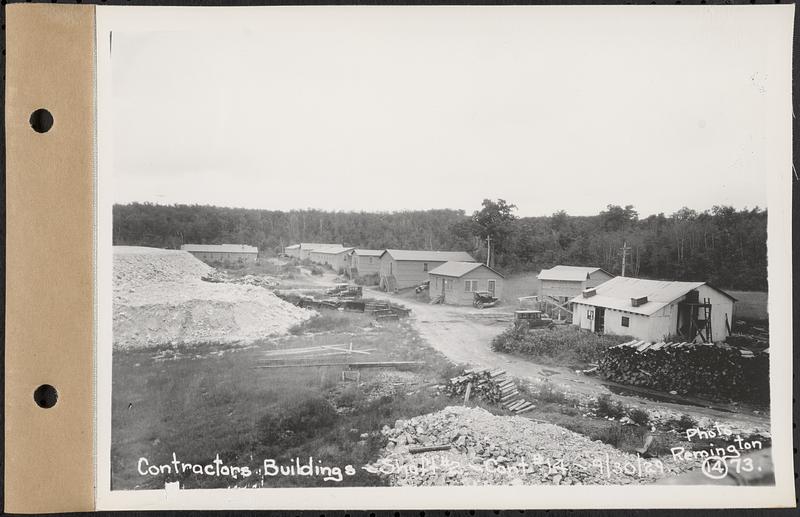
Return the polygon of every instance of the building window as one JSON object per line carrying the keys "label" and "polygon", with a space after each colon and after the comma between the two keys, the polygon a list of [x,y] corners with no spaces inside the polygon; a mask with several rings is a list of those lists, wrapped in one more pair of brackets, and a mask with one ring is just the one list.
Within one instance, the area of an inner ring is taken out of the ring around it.
{"label": "building window", "polygon": [[372,264],[373,262],[373,257],[370,257],[369,259],[369,263]]}
{"label": "building window", "polygon": [[450,279],[446,279],[442,280],[445,282],[445,288],[447,291],[451,291],[452,289],[453,281]]}
{"label": "building window", "polygon": [[465,292],[474,292],[478,290],[478,281],[476,280],[466,280],[465,283]]}
{"label": "building window", "polygon": [[428,270],[428,263],[423,263],[423,271],[427,272]]}
{"label": "building window", "polygon": [[629,317],[623,316],[621,318],[621,325],[624,327],[629,327],[629,323],[630,323]]}

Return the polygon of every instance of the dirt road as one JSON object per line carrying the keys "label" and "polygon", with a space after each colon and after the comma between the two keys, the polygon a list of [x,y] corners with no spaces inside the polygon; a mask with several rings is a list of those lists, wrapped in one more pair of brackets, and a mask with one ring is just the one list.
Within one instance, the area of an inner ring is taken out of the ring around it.
{"label": "dirt road", "polygon": [[[411,318],[416,329],[428,343],[455,363],[478,367],[501,368],[518,379],[535,385],[548,381],[570,393],[591,397],[613,393],[599,378],[579,374],[565,367],[543,365],[515,356],[493,352],[490,347],[491,340],[512,324],[513,307],[504,306],[480,310],[468,307],[432,305],[409,298],[370,289],[365,296],[390,300],[406,305],[412,309]],[[652,409],[661,408],[689,414],[696,418],[705,417],[722,422],[737,423],[744,428],[769,429],[769,416],[749,412],[732,412],[697,406],[650,400],[633,395],[622,395],[616,392],[615,396],[628,405],[645,406]]]}

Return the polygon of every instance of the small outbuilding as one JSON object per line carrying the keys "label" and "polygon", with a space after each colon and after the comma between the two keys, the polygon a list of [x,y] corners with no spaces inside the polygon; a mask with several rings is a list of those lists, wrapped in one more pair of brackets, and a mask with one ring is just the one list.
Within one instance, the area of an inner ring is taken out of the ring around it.
{"label": "small outbuilding", "polygon": [[618,335],[629,335],[640,340],[654,342],[663,341],[677,337],[684,341],[713,342],[724,341],[731,333],[730,327],[733,321],[735,298],[721,290],[702,282],[686,282],[651,280],[623,277],[616,277],[598,286],[588,288],[571,300],[574,309],[573,324],[585,330]]}
{"label": "small outbuilding", "polygon": [[449,261],[429,271],[430,282],[429,291],[431,298],[442,297],[442,303],[457,305],[473,305],[474,292],[488,292],[492,297],[502,297],[504,276],[495,270],[481,263],[473,262],[467,262]]}
{"label": "small outbuilding", "polygon": [[380,270],[380,257],[384,250],[360,249],[354,249],[350,255],[350,265],[352,269],[352,273],[362,277],[373,274],[378,274]]}
{"label": "small outbuilding", "polygon": [[459,251],[442,251],[408,250],[386,249],[380,256],[380,287],[386,291],[392,291],[417,286],[429,280],[429,272],[435,268],[449,261],[464,262],[475,262],[474,258],[467,252]]}
{"label": "small outbuilding", "polygon": [[258,257],[258,248],[253,246],[237,244],[224,244],[214,245],[192,244],[185,244],[181,246],[181,250],[188,252],[200,260],[207,263],[220,263],[224,264],[243,263],[252,263],[256,261]]}
{"label": "small outbuilding", "polygon": [[540,283],[539,296],[551,298],[558,302],[563,303],[576,296],[580,295],[584,289],[597,286],[615,277],[600,267],[585,267],[579,266],[557,265],[552,268],[542,270],[537,277]]}

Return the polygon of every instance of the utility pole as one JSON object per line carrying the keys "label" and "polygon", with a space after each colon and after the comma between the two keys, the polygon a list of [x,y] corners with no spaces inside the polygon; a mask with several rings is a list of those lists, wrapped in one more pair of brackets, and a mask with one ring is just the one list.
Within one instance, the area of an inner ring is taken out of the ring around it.
{"label": "utility pole", "polygon": [[626,268],[626,264],[627,254],[632,249],[628,246],[626,241],[624,241],[623,246],[621,249],[622,253],[622,259],[621,276],[625,278]]}
{"label": "utility pole", "polygon": [[487,257],[486,266],[490,268],[491,250],[491,235],[487,235]]}

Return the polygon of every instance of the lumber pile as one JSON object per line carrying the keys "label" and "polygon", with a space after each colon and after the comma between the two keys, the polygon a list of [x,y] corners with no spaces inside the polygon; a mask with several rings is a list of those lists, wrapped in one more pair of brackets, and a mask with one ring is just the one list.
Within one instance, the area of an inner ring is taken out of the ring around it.
{"label": "lumber pile", "polygon": [[478,397],[485,401],[495,404],[499,404],[505,408],[518,414],[526,412],[534,408],[533,404],[522,399],[514,381],[508,377],[506,372],[501,369],[478,368],[466,370],[460,375],[450,379],[445,390],[451,397],[464,396]]}
{"label": "lumber pile", "polygon": [[769,364],[768,351],[758,352],[735,348],[724,344],[648,342],[634,340],[606,349],[598,364],[598,372],[606,379],[618,383],[716,400],[748,401],[761,403],[769,400]]}
{"label": "lumber pile", "polygon": [[389,302],[371,301],[365,304],[365,312],[371,313],[377,321],[386,320],[398,320],[400,317],[400,313],[395,311]]}
{"label": "lumber pile", "polygon": [[366,298],[358,299],[350,299],[337,295],[319,299],[312,296],[297,294],[298,293],[276,291],[275,294],[282,299],[297,306],[313,309],[327,309],[369,313],[377,320],[397,320],[402,317],[406,317],[412,312],[409,308],[389,302]]}

